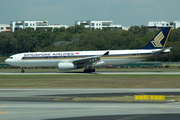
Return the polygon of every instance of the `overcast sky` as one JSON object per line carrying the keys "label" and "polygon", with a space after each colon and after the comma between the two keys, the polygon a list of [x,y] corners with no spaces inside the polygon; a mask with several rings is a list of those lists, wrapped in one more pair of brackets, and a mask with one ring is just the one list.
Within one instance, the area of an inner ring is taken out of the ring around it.
{"label": "overcast sky", "polygon": [[146,25],[148,21],[180,21],[180,0],[0,0],[0,24],[10,24],[10,21],[25,20],[47,20],[49,24],[54,24],[56,23],[70,25],[74,25],[74,21],[85,20],[113,20],[113,24],[120,24],[126,27],[130,26],[139,25],[137,26]]}

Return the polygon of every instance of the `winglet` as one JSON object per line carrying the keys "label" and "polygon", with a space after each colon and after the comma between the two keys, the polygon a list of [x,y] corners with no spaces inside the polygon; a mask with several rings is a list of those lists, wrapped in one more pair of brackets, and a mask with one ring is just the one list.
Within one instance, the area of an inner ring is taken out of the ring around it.
{"label": "winglet", "polygon": [[172,28],[173,27],[163,27],[154,37],[147,45],[140,49],[164,49],[166,43]]}

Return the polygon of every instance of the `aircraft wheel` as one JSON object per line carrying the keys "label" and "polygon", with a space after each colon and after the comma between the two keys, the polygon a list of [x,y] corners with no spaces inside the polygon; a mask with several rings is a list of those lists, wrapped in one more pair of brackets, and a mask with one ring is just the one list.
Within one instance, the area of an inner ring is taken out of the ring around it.
{"label": "aircraft wheel", "polygon": [[92,71],[92,69],[90,69],[89,68],[88,73],[91,73]]}
{"label": "aircraft wheel", "polygon": [[95,72],[95,69],[92,69],[92,72]]}
{"label": "aircraft wheel", "polygon": [[94,71],[91,69],[84,69],[84,73],[90,73]]}
{"label": "aircraft wheel", "polygon": [[24,73],[24,70],[21,70],[21,73]]}
{"label": "aircraft wheel", "polygon": [[87,69],[87,73],[91,73],[93,71],[91,69]]}
{"label": "aircraft wheel", "polygon": [[84,73],[87,73],[87,69],[84,69]]}

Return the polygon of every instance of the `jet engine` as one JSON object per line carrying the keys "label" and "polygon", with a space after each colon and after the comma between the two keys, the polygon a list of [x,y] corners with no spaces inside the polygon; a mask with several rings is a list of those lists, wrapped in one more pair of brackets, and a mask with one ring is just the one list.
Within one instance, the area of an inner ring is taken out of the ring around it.
{"label": "jet engine", "polygon": [[58,69],[61,70],[70,70],[78,68],[76,67],[78,66],[72,63],[64,62],[63,63],[61,62],[59,63],[58,64]]}

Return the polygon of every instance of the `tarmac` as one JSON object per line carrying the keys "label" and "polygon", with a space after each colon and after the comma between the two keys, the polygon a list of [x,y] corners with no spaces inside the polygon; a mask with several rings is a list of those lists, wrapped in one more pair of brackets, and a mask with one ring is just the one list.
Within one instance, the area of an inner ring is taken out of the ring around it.
{"label": "tarmac", "polygon": [[[129,96],[138,95],[180,95],[180,88],[118,88],[112,88],[100,89],[96,88],[90,89],[80,89],[82,88],[74,89],[14,89],[8,88],[6,89],[0,89],[0,119],[5,120],[41,120],[97,120],[101,119],[106,120],[150,120],[155,119],[162,120],[179,120],[180,116],[180,102],[136,102],[138,101],[130,102],[126,102],[118,101],[120,102],[108,101],[72,101],[72,97],[94,97],[101,96],[99,97],[114,96],[122,96],[131,95]],[[143,74],[170,74],[174,75],[176,74],[180,74],[180,72],[96,72],[92,73],[72,72],[31,72],[27,73],[11,72],[0,72],[0,75],[54,75],[89,74]]]}
{"label": "tarmac", "polygon": [[143,119],[150,120],[154,119],[173,120],[179,120],[180,114],[180,103],[178,102],[121,102],[117,102],[109,101],[105,102],[89,101],[71,101],[71,99],[64,99],[66,98],[90,96],[112,96],[116,95],[119,96],[130,95],[153,94],[172,95],[170,94],[179,95],[180,93],[180,88],[173,88],[169,89],[163,88],[164,89],[156,88],[136,88],[138,89],[132,88],[118,88],[112,89],[114,88],[98,89],[99,88],[93,89],[83,89],[77,88],[79,89],[0,89],[0,118],[3,120],[25,120],[23,119],[30,120],[93,120],[97,120],[101,119],[106,120],[145,120]]}

